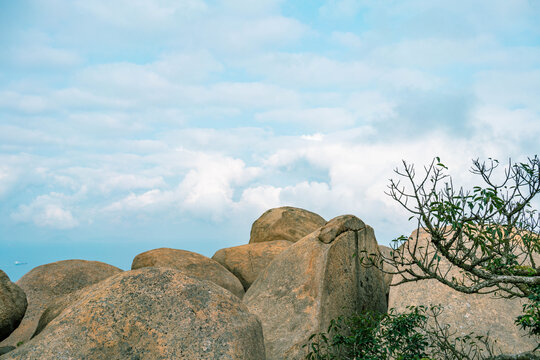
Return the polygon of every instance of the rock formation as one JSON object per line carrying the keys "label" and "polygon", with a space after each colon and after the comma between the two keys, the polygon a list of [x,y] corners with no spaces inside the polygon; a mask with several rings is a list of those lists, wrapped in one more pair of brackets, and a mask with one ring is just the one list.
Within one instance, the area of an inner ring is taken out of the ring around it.
{"label": "rock formation", "polygon": [[241,299],[244,294],[244,289],[239,279],[222,265],[216,261],[199,254],[193,252],[182,250],[166,248],[160,248],[141,253],[135,257],[132,264],[132,270],[147,267],[160,267],[171,268],[183,271],[188,275],[201,280],[208,280],[230,291]]}
{"label": "rock formation", "polygon": [[246,291],[256,279],[261,272],[265,269],[275,256],[279,254],[293,243],[289,241],[281,240],[275,240],[259,243],[255,243],[233,247],[221,249],[216,252],[212,258],[221,264],[236,276],[241,282]]}
{"label": "rock formation", "polygon": [[[393,307],[399,312],[405,312],[408,305],[442,305],[443,311],[439,318],[440,323],[451,325],[451,329],[456,330],[458,336],[472,331],[477,335],[485,335],[489,333],[491,339],[496,341],[496,346],[504,353],[518,353],[532,350],[537,344],[537,338],[526,337],[526,332],[520,330],[514,323],[515,318],[522,313],[522,305],[525,301],[518,299],[507,299],[495,298],[494,295],[466,294],[456,291],[434,279],[401,284],[390,288],[389,307]],[[444,272],[449,269],[447,277],[461,278],[459,271],[443,258],[440,265]],[[422,230],[418,234],[418,247],[426,248],[430,236]],[[411,244],[411,250],[416,239],[416,230],[408,240]],[[394,275],[393,283],[399,282],[401,275]]]}
{"label": "rock formation", "polygon": [[[384,279],[385,287],[385,291],[388,301],[390,289],[390,286],[392,282],[393,275],[385,272],[383,273]],[[381,255],[386,258],[392,258],[392,252],[393,250],[389,247],[383,245],[379,245],[379,250]],[[383,271],[392,272],[396,270],[391,265],[384,262],[383,261],[382,267]]]}
{"label": "rock formation", "polygon": [[295,242],[327,223],[323,218],[316,214],[306,210],[292,207],[281,207],[268,210],[261,215],[252,225],[249,243],[256,243],[277,240],[285,240]]}
{"label": "rock formation", "polygon": [[28,360],[69,358],[78,359],[220,359],[224,360],[243,359],[265,359],[261,323],[236,296],[210,281],[201,281],[174,269],[150,267],[118,274],[80,292],[77,298],[52,321],[36,337],[4,356],[1,360],[14,359]]}
{"label": "rock formation", "polygon": [[358,256],[353,256],[364,251],[371,253],[379,252],[372,227],[366,225],[359,219],[351,215],[346,215],[335,218],[319,229],[289,247],[276,257],[259,276],[246,293],[244,300],[250,311],[261,319],[265,338],[266,355],[269,360],[302,359],[306,356],[302,345],[306,344],[310,335],[322,331],[326,331],[330,321],[340,315],[349,315],[362,310],[386,311],[386,304],[383,275],[378,269],[362,267]]}
{"label": "rock formation", "polygon": [[23,290],[18,286],[10,281],[9,277],[0,269],[0,341],[6,338],[17,328],[24,316],[27,306],[27,299]]}
{"label": "rock formation", "polygon": [[6,339],[0,343],[0,346],[16,346],[19,342],[29,340],[35,330],[42,313],[47,307],[49,303],[62,296],[87,286],[98,282],[122,271],[115,267],[101,262],[80,260],[65,260],[39,266],[33,269],[16,282],[26,294],[28,302],[28,306],[25,315],[18,328]]}

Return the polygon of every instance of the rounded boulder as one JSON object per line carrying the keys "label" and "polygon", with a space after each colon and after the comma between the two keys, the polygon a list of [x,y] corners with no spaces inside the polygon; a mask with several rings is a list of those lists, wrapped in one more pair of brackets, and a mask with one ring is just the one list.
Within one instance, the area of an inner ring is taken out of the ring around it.
{"label": "rounded boulder", "polygon": [[228,290],[240,298],[244,296],[244,289],[240,280],[222,265],[216,261],[200,254],[184,250],[165,248],[159,248],[142,253],[136,256],[132,263],[132,270],[148,267],[157,267],[177,269],[197,279],[211,281],[220,286]]}
{"label": "rounded boulder", "polygon": [[98,282],[122,271],[122,270],[111,265],[96,261],[74,260],[65,260],[39,266],[31,270],[15,283],[27,294],[28,306],[25,315],[17,329],[7,338],[0,345],[1,346],[14,346],[31,338],[37,326],[39,320],[43,312],[51,302],[60,297]]}
{"label": "rounded boulder", "polygon": [[212,258],[221,264],[235,275],[241,282],[246,291],[256,279],[261,272],[267,267],[274,257],[294,243],[284,240],[276,240],[260,243],[256,243],[221,249],[216,252]]}
{"label": "rounded boulder", "polygon": [[326,220],[320,216],[312,212],[302,209],[288,206],[284,207],[275,208],[265,211],[253,224],[251,230],[249,243],[255,243],[278,240],[285,240],[295,242],[326,224]]}
{"label": "rounded boulder", "polygon": [[27,306],[27,299],[23,290],[14,283],[10,281],[9,277],[0,269],[0,341],[6,338],[17,328],[24,316]]}
{"label": "rounded boulder", "polygon": [[201,281],[174,269],[150,267],[118,274],[84,291],[36,337],[8,354],[3,359],[25,359],[30,360],[59,358],[74,359],[219,359],[225,360],[242,359],[265,359],[261,323],[236,296],[210,281]]}

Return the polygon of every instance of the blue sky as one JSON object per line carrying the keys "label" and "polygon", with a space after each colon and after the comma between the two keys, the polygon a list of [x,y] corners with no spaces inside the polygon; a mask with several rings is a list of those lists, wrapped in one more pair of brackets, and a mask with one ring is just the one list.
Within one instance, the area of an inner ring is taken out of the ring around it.
{"label": "blue sky", "polygon": [[289,205],[306,208],[328,218],[351,212],[375,228],[379,243],[386,244],[393,238],[414,229],[407,216],[384,192],[393,170],[403,159],[421,165],[440,155],[460,183],[469,184],[473,181],[467,171],[473,158],[523,159],[538,152],[540,127],[540,1],[371,1],[349,0],[312,1],[96,0],[0,0],[0,267],[15,280],[36,265],[72,257],[104,261],[127,269],[136,253],[165,245],[212,255],[217,249],[247,243],[251,224],[266,208]]}

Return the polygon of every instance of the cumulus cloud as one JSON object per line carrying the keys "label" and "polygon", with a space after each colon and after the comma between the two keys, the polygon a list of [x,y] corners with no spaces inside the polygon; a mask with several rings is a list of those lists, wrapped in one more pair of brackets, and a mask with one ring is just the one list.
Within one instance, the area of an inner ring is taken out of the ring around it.
{"label": "cumulus cloud", "polygon": [[273,110],[256,114],[255,119],[262,122],[273,122],[296,123],[309,127],[324,130],[328,130],[332,128],[338,128],[351,126],[355,124],[356,117],[345,109],[341,108],[314,108],[310,109],[287,109]]}
{"label": "cumulus cloud", "polygon": [[70,198],[63,194],[54,192],[49,194],[39,196],[33,200],[29,205],[20,205],[16,211],[11,214],[12,219],[18,222],[29,222],[41,227],[49,227],[57,229],[68,229],[76,227],[79,225],[79,221],[74,217],[66,202],[70,202]]}
{"label": "cumulus cloud", "polygon": [[18,65],[6,60],[0,88],[0,191],[4,212],[11,215],[0,223],[22,222],[52,229],[69,229],[92,222],[99,229],[106,229],[111,220],[129,224],[143,217],[152,224],[163,220],[209,221],[220,229],[254,219],[267,208],[284,205],[303,206],[328,218],[347,212],[356,214],[375,227],[383,242],[401,231],[411,230],[397,205],[384,195],[387,179],[395,176],[391,171],[403,158],[422,166],[438,155],[465,185],[470,182],[467,171],[471,158],[520,156],[535,149],[540,124],[538,59],[536,5],[526,1],[450,2],[395,1],[389,4],[350,0],[325,0],[318,12],[289,6],[280,0],[246,1],[57,1],[31,2],[28,17],[6,25],[10,41],[3,49]]}
{"label": "cumulus cloud", "polygon": [[71,50],[51,47],[44,45],[33,45],[14,49],[12,52],[12,60],[17,66],[30,67],[45,69],[50,67],[57,68],[62,68],[71,67],[81,63],[82,59],[77,53]]}

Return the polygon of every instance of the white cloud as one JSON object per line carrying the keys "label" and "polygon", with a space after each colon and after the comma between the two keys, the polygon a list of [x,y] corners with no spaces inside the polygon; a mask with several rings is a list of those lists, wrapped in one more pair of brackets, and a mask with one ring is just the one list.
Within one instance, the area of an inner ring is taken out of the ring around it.
{"label": "white cloud", "polygon": [[182,208],[197,216],[204,216],[209,213],[213,219],[220,220],[226,213],[233,201],[234,187],[240,185],[248,183],[259,174],[260,170],[253,167],[246,167],[242,160],[229,158],[207,154],[199,154],[194,169],[190,170],[178,187],[178,190],[182,199]]}
{"label": "white cloud", "polygon": [[305,140],[312,141],[321,141],[324,139],[324,135],[320,133],[316,133],[312,135],[302,135],[301,138]]}
{"label": "white cloud", "polygon": [[42,195],[35,198],[29,205],[20,205],[16,211],[11,214],[12,219],[19,222],[32,222],[36,225],[42,227],[49,227],[57,229],[68,229],[76,227],[79,225],[79,221],[74,217],[71,211],[67,206],[66,202],[70,202],[69,197],[63,194],[53,192],[47,195]]}
{"label": "white cloud", "polygon": [[104,22],[118,26],[131,28],[136,27],[150,27],[163,26],[163,23],[168,23],[173,20],[177,16],[181,18],[200,13],[204,13],[207,9],[206,3],[201,0],[186,0],[178,1],[162,0],[154,1],[132,0],[122,0],[113,2],[102,0],[90,1],[92,2],[78,0],[74,2],[74,6],[80,9],[83,13],[88,14]]}
{"label": "white cloud", "polygon": [[340,44],[346,47],[354,49],[361,49],[364,44],[360,36],[359,36],[354,33],[350,32],[344,32],[334,31],[331,35],[331,40]]}
{"label": "white cloud", "polygon": [[432,89],[439,81],[436,76],[417,70],[404,67],[385,67],[379,61],[355,60],[343,61],[318,54],[300,53],[269,53],[242,63],[252,73],[263,77],[270,81],[294,87],[305,87],[322,88],[329,87],[337,90],[353,88],[357,91],[363,89],[372,91],[375,87],[380,88],[414,89],[427,90]]}
{"label": "white cloud", "polygon": [[319,13],[323,16],[335,18],[343,18],[352,17],[356,16],[361,8],[361,2],[357,0],[327,0],[319,9]]}
{"label": "white cloud", "polygon": [[236,15],[240,14],[244,16],[248,16],[263,15],[275,13],[279,10],[280,5],[285,1],[283,0],[264,0],[254,1],[234,0],[218,0],[219,10]]}
{"label": "white cloud", "polygon": [[209,24],[211,33],[214,38],[213,41],[215,46],[223,51],[232,52],[239,54],[278,45],[293,44],[310,32],[309,27],[294,19],[281,16],[264,16],[253,20],[248,20],[234,19],[213,22]]}
{"label": "white cloud", "polygon": [[10,191],[13,186],[16,182],[18,178],[18,173],[17,175],[16,170],[11,167],[4,165],[0,165],[0,198],[1,198]]}
{"label": "white cloud", "polygon": [[272,122],[295,123],[301,124],[312,129],[325,130],[336,129],[351,126],[355,124],[356,117],[344,108],[313,108],[311,109],[285,109],[273,110],[256,114],[255,119],[262,122]]}
{"label": "white cloud", "polygon": [[81,63],[83,59],[75,52],[70,50],[57,48],[45,45],[30,45],[17,48],[11,51],[12,59],[16,66],[31,67],[42,69],[46,69],[51,67],[56,68],[61,68],[72,67]]}
{"label": "white cloud", "polygon": [[175,200],[170,192],[164,192],[158,189],[153,189],[138,195],[131,193],[126,197],[107,206],[103,210],[107,212],[128,212],[145,210],[143,211],[153,211],[158,210],[165,205],[168,205]]}
{"label": "white cloud", "polygon": [[38,95],[22,94],[18,92],[12,91],[2,91],[0,94],[0,109],[4,108],[5,109],[19,111],[23,113],[33,114],[37,113],[41,113],[50,109],[50,103],[42,96]]}

